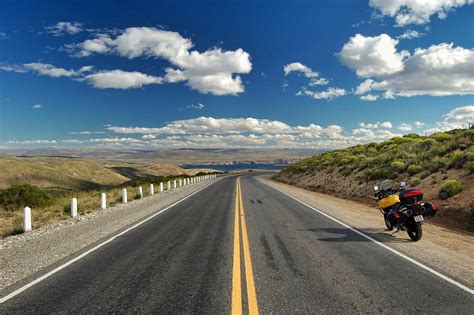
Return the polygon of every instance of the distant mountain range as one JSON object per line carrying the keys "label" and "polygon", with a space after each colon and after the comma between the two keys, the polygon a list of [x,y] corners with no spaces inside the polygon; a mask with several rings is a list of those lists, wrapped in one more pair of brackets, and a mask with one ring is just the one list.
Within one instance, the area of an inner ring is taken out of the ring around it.
{"label": "distant mountain range", "polygon": [[119,150],[88,148],[73,149],[49,147],[50,148],[30,149],[0,149],[0,156],[44,157],[59,157],[82,158],[105,160],[113,160],[142,162],[159,161],[165,163],[171,163],[176,165],[189,164],[211,164],[244,162],[253,163],[278,163],[293,162],[311,156],[317,155],[325,152],[329,150],[301,149],[245,149],[209,148],[205,149],[187,148],[173,149],[151,150],[138,150],[134,149],[126,150]]}

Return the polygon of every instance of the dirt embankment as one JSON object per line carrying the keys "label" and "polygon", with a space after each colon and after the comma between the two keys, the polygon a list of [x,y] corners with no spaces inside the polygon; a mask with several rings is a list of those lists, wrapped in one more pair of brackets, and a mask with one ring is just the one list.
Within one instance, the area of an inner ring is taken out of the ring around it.
{"label": "dirt embankment", "polygon": [[[421,180],[416,186],[424,192],[424,201],[429,201],[435,203],[439,209],[438,215],[431,220],[434,222],[449,227],[470,231],[474,232],[474,175],[465,170],[459,170],[454,169],[435,173]],[[282,172],[275,175],[274,179],[280,182],[292,185],[309,190],[331,195],[341,198],[358,201],[370,206],[376,207],[376,201],[373,197],[373,186],[377,185],[380,181],[367,181],[361,180],[361,174],[355,172],[346,176],[337,171],[330,172],[322,170],[316,170],[308,173]],[[441,200],[438,195],[440,189],[443,182],[448,179],[455,179],[463,185],[463,192],[445,200]]]}

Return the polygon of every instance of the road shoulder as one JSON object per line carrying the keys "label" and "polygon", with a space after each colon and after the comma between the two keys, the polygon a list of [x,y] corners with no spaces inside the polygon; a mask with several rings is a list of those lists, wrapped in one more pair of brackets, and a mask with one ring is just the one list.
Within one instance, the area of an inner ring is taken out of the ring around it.
{"label": "road shoulder", "polygon": [[316,192],[311,191],[274,181],[267,176],[262,176],[258,179],[272,187],[279,189],[343,222],[381,242],[417,260],[422,263],[443,273],[469,286],[474,288],[474,236],[471,234],[453,231],[442,227],[427,223],[424,226],[423,239],[418,243],[410,242],[405,232],[400,231],[392,237],[390,232],[385,231],[383,221],[378,210],[359,203]]}
{"label": "road shoulder", "polygon": [[94,212],[88,215],[82,216],[76,221],[71,219],[48,225],[28,233],[7,238],[0,241],[0,296],[4,296],[15,289],[64,261],[78,255],[102,240],[107,238],[143,219],[169,206],[204,187],[218,180],[214,179],[182,187],[172,191],[161,193],[128,203],[104,210]]}

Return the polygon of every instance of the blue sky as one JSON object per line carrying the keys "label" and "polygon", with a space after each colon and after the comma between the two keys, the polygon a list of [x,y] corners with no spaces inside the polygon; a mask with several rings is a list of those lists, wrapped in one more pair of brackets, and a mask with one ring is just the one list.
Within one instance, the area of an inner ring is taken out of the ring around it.
{"label": "blue sky", "polygon": [[454,7],[443,0],[432,0],[428,6],[421,1],[395,0],[388,4],[381,0],[339,1],[198,1],[193,2],[159,1],[101,1],[99,6],[93,1],[1,1],[0,9],[0,148],[60,146],[71,147],[149,148],[190,147],[280,147],[335,148],[363,142],[380,141],[409,132],[425,133],[462,127],[474,120],[474,5],[462,0]]}

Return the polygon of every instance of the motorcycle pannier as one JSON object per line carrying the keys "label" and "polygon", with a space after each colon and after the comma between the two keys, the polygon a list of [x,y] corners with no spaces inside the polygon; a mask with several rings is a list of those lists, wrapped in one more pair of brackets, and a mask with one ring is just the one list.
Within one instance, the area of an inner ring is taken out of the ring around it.
{"label": "motorcycle pannier", "polygon": [[423,194],[421,190],[417,189],[413,189],[409,190],[403,191],[400,193],[400,200],[402,204],[413,204],[418,202],[422,200],[423,198]]}
{"label": "motorcycle pannier", "polygon": [[423,206],[423,210],[422,215],[427,218],[434,217],[436,214],[437,213],[437,209],[435,205],[430,203],[424,203]]}

